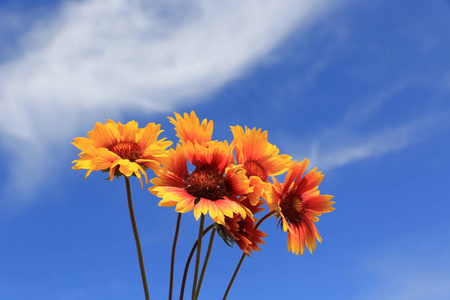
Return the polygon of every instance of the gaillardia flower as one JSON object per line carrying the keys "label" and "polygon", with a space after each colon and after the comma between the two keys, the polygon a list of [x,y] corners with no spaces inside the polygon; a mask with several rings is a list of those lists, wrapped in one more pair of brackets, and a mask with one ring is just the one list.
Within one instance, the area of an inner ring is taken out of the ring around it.
{"label": "gaillardia flower", "polygon": [[232,126],[230,127],[234,137],[235,149],[237,163],[243,166],[251,182],[250,186],[254,187],[254,192],[248,195],[251,204],[254,205],[258,202],[261,195],[265,198],[265,192],[270,191],[270,184],[268,181],[268,176],[275,176],[283,173],[292,165],[291,156],[287,155],[279,155],[279,150],[276,146],[269,143],[267,131],[261,132],[261,129],[256,130],[256,127],[250,130],[245,126],[245,130],[240,126]]}
{"label": "gaillardia flower", "polygon": [[[265,233],[255,228],[255,219],[251,216],[243,217],[238,214],[234,214],[232,218],[228,217],[225,218],[225,225],[218,225],[218,233],[229,246],[235,242],[248,257],[254,251],[260,251],[258,244],[264,244],[262,238],[267,236]],[[261,199],[256,205],[250,205],[248,197],[240,203],[246,207],[254,214],[263,210],[260,206],[264,203]]]}
{"label": "gaillardia flower", "polygon": [[166,156],[165,149],[173,143],[164,139],[157,140],[158,136],[162,131],[159,124],[150,123],[144,128],[138,128],[138,123],[132,120],[126,124],[116,123],[109,119],[106,124],[96,123],[95,128],[87,134],[89,138],[81,137],[75,138],[72,144],[82,151],[78,160],[75,160],[71,163],[76,163],[73,167],[74,170],[86,169],[88,170],[85,176],[85,180],[92,171],[101,170],[109,173],[110,180],[112,181],[114,176],[124,175],[128,177],[132,175],[137,176],[143,186],[141,173],[143,174],[147,183],[147,176],[145,170],[149,169],[156,170],[160,167],[161,159]]}
{"label": "gaillardia flower", "polygon": [[[174,207],[177,212],[183,213],[194,210],[194,216],[198,220],[200,216],[208,213],[214,222],[224,224],[225,216],[231,217],[235,214],[239,214],[245,217],[252,213],[239,203],[239,198],[252,190],[244,172],[239,172],[240,166],[229,165],[232,158],[232,148],[225,142],[211,141],[207,146],[188,142],[183,148],[179,143],[176,149],[170,149],[166,158],[162,162],[163,168],[157,172],[157,177],[149,181],[154,185],[148,190],[162,199],[158,206]],[[186,158],[195,166],[194,171],[188,173]]]}
{"label": "gaillardia flower", "polygon": [[[182,145],[178,144],[176,149],[170,149],[167,157],[162,162],[162,169],[156,173],[158,177],[151,180],[153,186],[148,190],[162,199],[159,203],[160,206],[176,206],[175,211],[182,213],[194,210],[194,216],[198,220],[201,215],[209,214],[214,222],[224,224],[225,216],[232,217],[234,213],[244,216],[252,213],[239,203],[240,198],[253,191],[249,185],[249,181],[241,167],[234,165],[233,146],[225,142],[211,141],[213,124],[205,119],[200,123],[195,113],[191,111],[191,115],[184,114],[184,118],[176,114],[176,121],[170,117]],[[195,168],[192,172],[188,172],[186,158]]]}
{"label": "gaillardia flower", "polygon": [[314,224],[318,219],[321,214],[333,211],[334,209],[331,205],[335,203],[330,200],[334,197],[330,195],[320,195],[318,187],[324,176],[320,172],[316,172],[317,168],[313,169],[303,176],[309,162],[305,158],[302,162],[296,163],[289,169],[286,175],[285,182],[281,185],[275,178],[272,187],[272,192],[269,198],[269,206],[274,206],[276,212],[275,216],[281,220],[283,231],[289,231],[287,242],[288,251],[292,251],[296,255],[304,253],[305,243],[311,253],[316,248],[316,238],[320,243],[322,240]]}
{"label": "gaillardia flower", "polygon": [[179,137],[181,143],[183,144],[189,141],[193,144],[196,139],[199,144],[211,141],[212,134],[213,130],[213,122],[211,119],[209,122],[205,119],[201,123],[193,110],[190,115],[184,112],[184,119],[180,114],[176,113],[175,114],[176,119],[169,117],[170,122],[175,125],[175,129],[177,132],[177,137]]}

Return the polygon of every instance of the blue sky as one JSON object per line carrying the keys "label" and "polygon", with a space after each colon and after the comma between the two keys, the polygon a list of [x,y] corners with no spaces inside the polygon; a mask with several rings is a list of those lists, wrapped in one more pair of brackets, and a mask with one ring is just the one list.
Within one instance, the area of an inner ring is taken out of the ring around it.
{"label": "blue sky", "polygon": [[[176,141],[173,127],[165,117],[195,109],[197,116],[214,120],[214,139],[231,139],[230,125],[257,127],[269,132],[269,141],[297,160],[306,157],[326,175],[319,190],[335,196],[335,211],[322,216],[317,226],[323,240],[314,253],[297,257],[286,250],[286,235],[276,228],[275,219],[268,219],[261,227],[268,235],[265,246],[244,263],[228,299],[266,299],[289,297],[295,299],[450,299],[450,231],[448,184],[450,176],[450,43],[447,35],[450,24],[450,4],[446,1],[386,1],[274,1],[172,1],[114,0],[107,7],[103,1],[19,1],[0,1],[0,151],[4,161],[0,179],[0,299],[143,299],[143,294],[133,237],[127,209],[123,179],[105,182],[103,173],[94,173],[84,182],[84,172],[70,169],[79,151],[69,143],[75,136],[85,136],[96,122],[137,120],[142,127],[149,122],[161,123],[166,137]],[[152,299],[164,299],[167,294],[170,251],[176,216],[172,209],[157,207],[158,199],[132,179],[135,208]],[[220,299],[241,253],[238,247],[230,248],[216,239],[200,299]],[[194,241],[198,225],[191,213],[183,215],[175,282],[175,298],[188,250]]]}

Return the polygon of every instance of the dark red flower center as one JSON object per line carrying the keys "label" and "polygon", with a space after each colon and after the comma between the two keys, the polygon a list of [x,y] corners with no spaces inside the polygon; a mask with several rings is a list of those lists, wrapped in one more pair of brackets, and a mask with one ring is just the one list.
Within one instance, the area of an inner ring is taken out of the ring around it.
{"label": "dark red flower center", "polygon": [[216,170],[208,168],[200,168],[193,171],[186,180],[186,189],[189,194],[198,198],[200,197],[212,200],[222,199],[225,194],[226,188],[226,183],[224,175],[220,173]]}
{"label": "dark red flower center", "polygon": [[107,147],[108,150],[116,154],[122,158],[123,159],[127,159],[133,162],[137,159],[141,158],[142,152],[142,151],[136,142],[121,142]]}
{"label": "dark red flower center", "polygon": [[261,181],[267,182],[268,174],[268,173],[259,163],[255,161],[249,160],[244,163],[244,169],[246,170],[247,174],[248,177],[253,176],[257,176],[261,178],[263,180]]}
{"label": "dark red flower center", "polygon": [[281,200],[280,205],[282,214],[283,214],[288,222],[297,223],[302,219],[304,206],[303,202],[300,196],[296,195],[288,195],[288,196]]}

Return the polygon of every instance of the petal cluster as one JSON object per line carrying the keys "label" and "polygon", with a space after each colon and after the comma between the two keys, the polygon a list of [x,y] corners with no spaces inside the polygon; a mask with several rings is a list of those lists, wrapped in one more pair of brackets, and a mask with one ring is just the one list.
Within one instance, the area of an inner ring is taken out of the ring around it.
{"label": "petal cluster", "polygon": [[186,112],[183,117],[179,114],[175,112],[175,118],[168,117],[171,123],[175,125],[175,129],[179,138],[181,143],[185,143],[188,141],[192,143],[196,141],[200,144],[211,140],[213,129],[213,122],[211,119],[209,122],[205,119],[200,123],[199,119],[193,110],[189,116]]}
{"label": "petal cluster", "polygon": [[245,130],[240,126],[231,126],[231,130],[233,134],[234,138],[236,158],[238,164],[242,165],[251,181],[251,186],[254,187],[254,192],[249,195],[250,201],[254,206],[259,200],[260,196],[266,199],[266,192],[270,190],[270,184],[268,180],[269,176],[275,176],[283,173],[292,165],[291,156],[287,155],[279,155],[279,149],[274,145],[268,142],[268,136],[267,131],[261,132],[261,129],[256,130],[256,127],[250,130],[245,126]]}
{"label": "petal cluster", "polygon": [[[224,226],[219,226],[219,234],[227,244],[231,244],[236,243],[243,252],[248,256],[255,251],[260,251],[258,244],[264,244],[263,238],[268,235],[257,229],[255,226],[256,219],[251,216],[244,217],[238,214],[234,214],[233,217],[226,217]],[[252,205],[247,199],[241,202],[246,207],[254,214],[263,210],[261,207],[264,201],[260,200],[256,205]]]}

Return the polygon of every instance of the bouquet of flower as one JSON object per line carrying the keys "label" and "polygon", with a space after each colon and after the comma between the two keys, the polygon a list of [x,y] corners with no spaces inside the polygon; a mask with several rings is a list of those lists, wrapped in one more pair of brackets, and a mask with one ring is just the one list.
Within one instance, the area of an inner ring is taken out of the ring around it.
{"label": "bouquet of flower", "polygon": [[[237,244],[243,253],[223,297],[226,298],[244,258],[252,253],[260,250],[258,244],[264,244],[263,238],[268,235],[258,229],[261,223],[272,216],[278,220],[278,224],[287,234],[287,248],[297,255],[303,255],[305,246],[312,252],[321,238],[314,224],[321,214],[333,211],[333,196],[320,194],[318,187],[324,176],[316,168],[305,173],[310,160],[294,161],[287,155],[280,155],[277,147],[269,143],[267,131],[231,126],[233,142],[212,140],[213,122],[204,119],[201,123],[195,113],[182,115],[175,113],[175,118],[168,117],[174,127],[180,142],[172,149],[172,142],[158,138],[162,131],[159,124],[150,123],[144,128],[139,128],[137,122],[133,121],[123,124],[108,120],[105,124],[97,123],[92,131],[88,132],[87,137],[76,137],[73,143],[81,152],[73,167],[74,170],[87,169],[85,180],[92,171],[108,172],[110,180],[123,176],[125,180],[129,210],[138,253],[143,285],[146,299],[150,299],[144,267],[144,263],[134,215],[129,177],[133,176],[138,178],[143,189],[143,177],[146,184],[151,183],[150,192],[160,198],[159,206],[174,207],[178,214],[172,251],[169,291],[169,299],[172,299],[175,253],[182,214],[192,211],[199,224],[198,236],[186,265],[181,286],[180,299],[183,299],[187,273],[192,257],[196,252],[196,258],[191,300],[198,298],[216,232],[227,245]],[[211,230],[210,238],[207,252],[200,272],[202,238]],[[157,175],[149,181],[145,172],[150,168]],[[206,214],[211,218],[212,224],[204,229]],[[258,220],[256,215],[265,210],[264,203],[269,211]],[[284,181],[280,183],[275,177],[285,174]]]}

